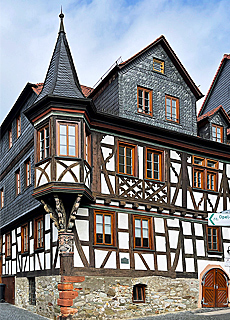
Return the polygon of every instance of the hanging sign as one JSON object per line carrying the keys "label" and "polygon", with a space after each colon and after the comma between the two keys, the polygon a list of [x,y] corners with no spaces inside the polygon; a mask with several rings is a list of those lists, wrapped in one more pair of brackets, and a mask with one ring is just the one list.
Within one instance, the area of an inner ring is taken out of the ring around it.
{"label": "hanging sign", "polygon": [[230,210],[226,210],[218,213],[208,213],[208,225],[211,226],[230,226]]}

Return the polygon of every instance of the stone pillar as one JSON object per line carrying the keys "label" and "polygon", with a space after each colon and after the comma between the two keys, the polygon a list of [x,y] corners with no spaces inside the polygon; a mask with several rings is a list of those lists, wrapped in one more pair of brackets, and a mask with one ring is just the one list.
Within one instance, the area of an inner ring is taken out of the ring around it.
{"label": "stone pillar", "polygon": [[73,283],[72,278],[72,273],[74,266],[74,261],[73,263],[74,255],[74,233],[60,232],[58,238],[59,243],[60,267],[61,283],[58,284],[59,296],[57,303],[61,308],[61,313],[58,319],[63,320],[72,319],[72,314],[77,313],[77,309],[72,308],[73,304],[73,299],[77,297],[78,293],[73,290]]}

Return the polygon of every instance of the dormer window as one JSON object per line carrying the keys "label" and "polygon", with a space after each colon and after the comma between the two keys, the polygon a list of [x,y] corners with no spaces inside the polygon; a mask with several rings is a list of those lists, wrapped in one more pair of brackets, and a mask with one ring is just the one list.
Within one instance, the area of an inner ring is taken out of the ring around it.
{"label": "dormer window", "polygon": [[49,126],[47,126],[38,131],[38,144],[39,148],[38,153],[38,160],[42,160],[48,157],[49,157]]}
{"label": "dormer window", "polygon": [[212,124],[212,140],[218,142],[223,142],[223,127],[221,126],[217,126],[219,125]]}
{"label": "dormer window", "polygon": [[137,89],[137,110],[140,114],[141,113],[148,115],[152,115],[152,90],[147,89],[139,87]]}
{"label": "dormer window", "polygon": [[162,61],[156,60],[158,59],[153,59],[153,70],[161,73],[164,74],[164,62]]}
{"label": "dormer window", "polygon": [[70,123],[60,122],[58,124],[58,155],[63,156],[78,157],[78,124],[74,123]]}

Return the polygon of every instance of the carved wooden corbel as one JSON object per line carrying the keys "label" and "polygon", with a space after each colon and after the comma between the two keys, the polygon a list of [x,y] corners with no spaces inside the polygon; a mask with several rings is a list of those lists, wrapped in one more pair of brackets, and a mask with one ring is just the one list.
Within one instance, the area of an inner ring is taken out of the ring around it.
{"label": "carved wooden corbel", "polygon": [[42,203],[46,212],[49,214],[50,214],[50,218],[54,221],[54,224],[57,228],[59,232],[60,230],[60,228],[57,214],[56,214],[55,210],[53,210],[47,203],[46,204],[44,200],[41,200]]}
{"label": "carved wooden corbel", "polygon": [[72,208],[68,222],[67,228],[67,232],[72,232],[72,229],[74,225],[74,221],[76,218],[77,213],[80,203],[82,196],[83,195],[78,195],[76,199]]}
{"label": "carved wooden corbel", "polygon": [[58,219],[60,230],[58,231],[62,232],[65,232],[66,230],[66,214],[65,209],[63,203],[61,199],[59,199],[58,195],[54,195],[54,197],[56,205],[56,210],[55,208],[58,218]]}

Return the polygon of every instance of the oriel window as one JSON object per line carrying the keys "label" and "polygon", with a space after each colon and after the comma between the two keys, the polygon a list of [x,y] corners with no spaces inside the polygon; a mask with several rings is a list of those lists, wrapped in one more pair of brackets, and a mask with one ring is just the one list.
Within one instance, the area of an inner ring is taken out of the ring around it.
{"label": "oriel window", "polygon": [[137,90],[138,101],[137,106],[137,111],[144,114],[148,115],[152,115],[152,90],[149,90],[144,88],[138,87]]}
{"label": "oriel window", "polygon": [[119,142],[118,147],[119,152],[118,155],[118,172],[121,173],[130,175],[134,175],[134,168],[135,158],[134,160],[135,154],[135,146]]}
{"label": "oriel window", "polygon": [[5,256],[7,257],[11,256],[11,233],[7,233],[9,234],[6,234],[5,241]]}
{"label": "oriel window", "polygon": [[100,211],[95,211],[95,244],[109,245],[113,245],[113,213],[106,212]]}
{"label": "oriel window", "polygon": [[59,138],[58,147],[58,154],[62,156],[65,156],[78,157],[78,125],[73,123],[74,124],[66,123],[59,123],[58,126],[58,140]]}
{"label": "oriel window", "polygon": [[50,145],[49,141],[50,137],[49,136],[49,126],[46,127],[38,131],[38,135],[39,151],[38,149],[39,153],[38,156],[39,160],[42,160],[50,156],[49,151]]}

